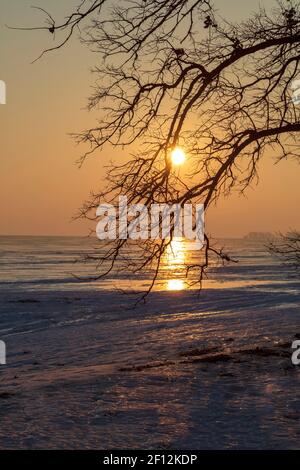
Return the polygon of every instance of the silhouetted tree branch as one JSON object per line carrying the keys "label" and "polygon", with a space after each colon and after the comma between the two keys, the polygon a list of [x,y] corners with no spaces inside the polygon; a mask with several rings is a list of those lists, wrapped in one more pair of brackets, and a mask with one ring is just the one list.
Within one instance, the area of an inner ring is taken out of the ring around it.
{"label": "silhouetted tree branch", "polygon": [[269,247],[271,253],[281,260],[285,264],[292,268],[296,268],[298,270],[300,267],[300,232],[294,231],[283,235],[282,234],[280,241],[272,242]]}
{"label": "silhouetted tree branch", "polygon": [[[133,146],[137,151],[124,163],[114,163],[108,171],[106,188],[92,195],[82,208],[79,216],[95,219],[95,210],[102,201],[115,203],[120,195],[127,196],[129,205],[142,203],[149,207],[153,203],[183,204],[187,202],[204,202],[206,210],[222,194],[229,194],[234,188],[243,192],[258,176],[258,163],[267,150],[279,159],[300,157],[297,137],[300,131],[299,110],[292,98],[291,85],[299,73],[300,47],[300,20],[299,5],[292,1],[279,2],[276,10],[269,13],[262,8],[248,20],[238,24],[223,20],[208,0],[125,0],[121,2],[104,0],[96,2],[83,1],[64,23],[57,23],[49,17],[51,23],[50,32],[61,30],[66,31],[66,38],[56,47],[61,47],[72,35],[75,27],[85,19],[89,19],[80,40],[98,54],[98,63],[95,67],[96,81],[94,91],[89,101],[89,109],[99,109],[99,123],[75,136],[79,142],[88,144],[89,148],[80,161],[80,165],[91,154],[110,145],[116,147]],[[122,259],[126,270],[134,271],[154,267],[153,283],[159,274],[161,260],[171,240],[141,242],[141,258],[133,262],[126,260],[127,240],[118,240],[99,256],[92,257],[107,268],[99,273],[99,278],[111,272]],[[223,262],[230,259],[223,251],[212,247],[206,234],[205,246],[198,263],[187,267],[187,273],[197,270],[200,283],[210,263],[210,254],[219,256]],[[189,175],[181,175],[173,169],[169,153],[177,146],[183,147],[189,157]]]}

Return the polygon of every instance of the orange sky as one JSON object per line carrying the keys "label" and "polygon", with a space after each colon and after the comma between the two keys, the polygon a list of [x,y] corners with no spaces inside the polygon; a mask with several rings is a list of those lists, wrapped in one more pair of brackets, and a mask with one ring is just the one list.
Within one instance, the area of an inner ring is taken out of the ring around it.
{"label": "orange sky", "polygon": [[[92,189],[99,187],[104,173],[103,165],[120,154],[110,149],[94,156],[79,170],[75,163],[82,150],[74,144],[68,133],[82,130],[94,121],[84,109],[93,79],[89,71],[97,57],[89,52],[75,39],[62,50],[50,54],[34,64],[30,63],[44,47],[49,46],[49,38],[46,33],[13,31],[5,28],[5,24],[30,26],[39,24],[41,16],[30,8],[33,0],[1,0],[0,11],[0,33],[1,55],[0,78],[7,83],[7,105],[0,105],[1,133],[0,181],[0,234],[67,235],[87,234],[88,228],[87,223],[69,221]],[[293,228],[300,228],[299,219],[300,186],[299,181],[300,167],[296,162],[290,161],[273,166],[272,155],[266,155],[261,165],[260,183],[247,191],[246,198],[234,195],[218,204],[207,216],[209,232],[218,237],[241,236],[250,231],[283,231]],[[219,0],[218,4],[225,15],[240,17],[250,12],[260,2],[252,2],[247,5],[237,0]],[[71,0],[38,0],[35,4],[61,15],[66,14],[77,1]],[[270,0],[260,3],[271,4]]]}

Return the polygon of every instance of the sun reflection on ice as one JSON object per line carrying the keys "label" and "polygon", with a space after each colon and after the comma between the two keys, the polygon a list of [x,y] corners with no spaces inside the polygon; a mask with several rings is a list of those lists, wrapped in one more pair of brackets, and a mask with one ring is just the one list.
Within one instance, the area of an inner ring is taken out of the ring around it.
{"label": "sun reflection on ice", "polygon": [[178,265],[182,266],[185,262],[186,256],[184,243],[184,239],[180,238],[174,238],[171,242],[167,247],[166,251],[165,260],[166,265],[172,270],[174,269],[174,266],[178,266]]}
{"label": "sun reflection on ice", "polygon": [[183,280],[177,279],[167,280],[167,290],[170,291],[180,291],[185,289],[185,284]]}
{"label": "sun reflection on ice", "polygon": [[[182,271],[186,261],[186,253],[184,239],[182,238],[174,238],[168,246],[165,255],[164,264],[166,269],[166,273],[168,277],[182,275]],[[184,280],[178,278],[174,279],[167,279],[166,286],[167,291],[177,291],[184,290],[186,286]]]}

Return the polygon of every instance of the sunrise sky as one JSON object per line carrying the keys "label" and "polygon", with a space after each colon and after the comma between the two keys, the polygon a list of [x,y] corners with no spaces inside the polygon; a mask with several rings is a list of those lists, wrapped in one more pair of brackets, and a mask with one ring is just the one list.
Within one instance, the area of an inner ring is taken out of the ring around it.
{"label": "sunrise sky", "polygon": [[[101,187],[105,164],[113,158],[125,158],[127,154],[107,148],[93,157],[79,170],[75,163],[83,150],[76,146],[68,134],[82,130],[94,122],[94,117],[84,109],[93,81],[90,70],[97,60],[97,56],[89,51],[75,38],[63,49],[47,55],[36,63],[30,64],[44,48],[52,44],[50,35],[45,32],[24,32],[6,29],[5,24],[13,26],[39,26],[43,20],[42,14],[31,8],[32,0],[0,0],[0,42],[1,46],[0,79],[7,83],[7,105],[0,105],[1,133],[0,183],[0,234],[33,235],[71,235],[88,234],[88,225],[82,222],[70,222],[71,218],[92,189]],[[209,232],[218,237],[242,236],[250,231],[283,231],[300,227],[298,220],[300,196],[299,165],[294,161],[282,162],[275,166],[271,153],[262,161],[259,185],[249,189],[245,198],[235,195],[220,201],[218,207],[210,211],[207,217]],[[222,15],[231,18],[243,18],[259,5],[259,1],[243,2],[235,0],[216,0]],[[61,17],[67,14],[79,0],[36,0],[35,5],[49,10],[54,16]],[[267,6],[275,3],[271,0],[260,2]]]}

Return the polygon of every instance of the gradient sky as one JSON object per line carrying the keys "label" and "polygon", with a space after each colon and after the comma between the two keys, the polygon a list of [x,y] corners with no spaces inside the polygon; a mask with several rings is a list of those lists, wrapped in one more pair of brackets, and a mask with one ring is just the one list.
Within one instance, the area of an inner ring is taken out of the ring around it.
{"label": "gradient sky", "polygon": [[[30,64],[45,47],[49,46],[51,39],[46,32],[23,32],[6,29],[5,24],[13,26],[31,26],[40,25],[43,18],[42,14],[31,8],[32,0],[0,0],[0,78],[7,83],[7,105],[0,105],[1,135],[0,178],[0,234],[35,235],[76,235],[88,233],[87,222],[71,222],[71,218],[92,189],[100,187],[104,172],[103,166],[112,158],[119,156],[115,151],[108,149],[94,156],[79,170],[75,163],[82,150],[74,144],[68,133],[80,131],[94,122],[93,117],[84,109],[93,81],[90,70],[97,59],[96,55],[91,53],[75,38],[63,49],[47,55],[36,63]],[[213,208],[207,216],[209,233],[219,237],[242,236],[250,231],[284,231],[300,227],[299,218],[300,187],[299,183],[300,167],[295,161],[285,161],[275,165],[271,155],[266,155],[260,166],[260,183],[248,190],[245,197],[234,195],[220,201],[217,208]],[[246,2],[238,0],[215,0],[224,16],[234,18],[244,18],[260,3],[267,6],[275,3],[271,0]],[[46,9],[61,19],[79,0],[36,0],[35,5]]]}

